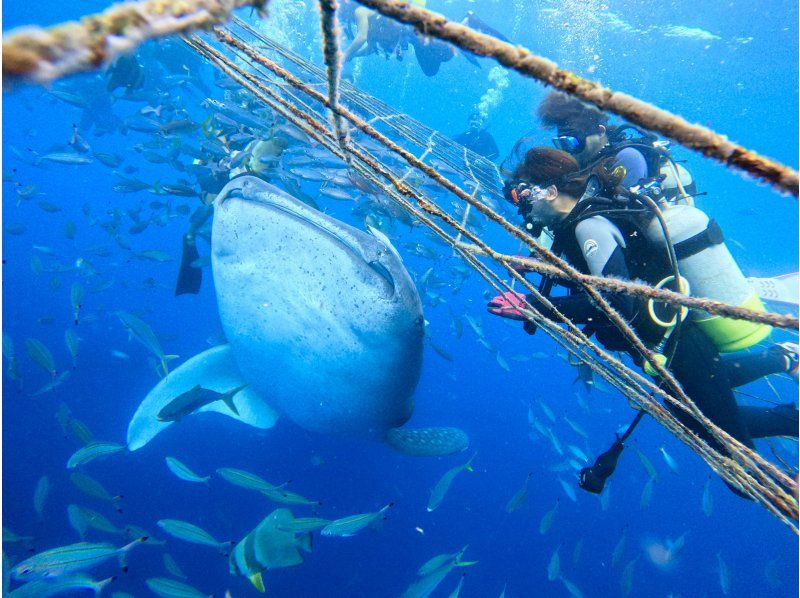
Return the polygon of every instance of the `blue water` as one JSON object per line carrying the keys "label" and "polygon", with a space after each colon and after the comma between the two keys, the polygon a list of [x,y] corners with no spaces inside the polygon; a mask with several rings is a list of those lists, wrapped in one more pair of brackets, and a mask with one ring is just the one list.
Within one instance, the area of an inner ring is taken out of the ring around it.
{"label": "blue water", "polygon": [[[730,596],[797,595],[797,536],[764,509],[732,495],[702,460],[650,419],[637,430],[634,443],[654,463],[659,475],[649,506],[642,510],[639,500],[648,478],[634,451],[626,450],[611,483],[609,507],[578,489],[576,503],[567,498],[559,479],[575,487],[574,475],[550,471],[563,460],[541,436],[529,437],[528,408],[566,444],[575,444],[593,459],[634,414],[618,393],[585,390],[573,381],[576,374],[546,335],[526,336],[519,325],[485,315],[485,283],[475,275],[440,305],[425,307],[431,338],[455,358],[448,362],[428,347],[415,402],[414,425],[455,425],[469,431],[472,452],[441,459],[405,458],[382,444],[307,433],[285,419],[264,433],[218,416],[196,416],[169,429],[140,451],[90,463],[85,469],[113,494],[123,494],[121,515],[73,487],[64,463],[80,444],[71,434],[65,438],[54,416],[61,401],[102,440],[124,442],[127,424],[141,399],[158,382],[145,349],[128,335],[113,312],[123,310],[140,315],[155,330],[166,352],[187,358],[203,350],[221,330],[209,270],[199,296],[172,296],[185,217],[129,237],[134,252],[158,248],[174,258],[165,263],[136,259],[80,211],[85,203],[100,223],[111,210],[128,210],[161,198],[146,191],[122,195],[110,189],[118,179],[100,162],[79,166],[31,164],[29,148],[40,153],[67,142],[82,111],[53,98],[41,87],[20,87],[3,95],[3,174],[16,170],[3,187],[3,225],[25,225],[24,234],[3,234],[3,330],[13,341],[22,383],[3,376],[3,526],[33,538],[35,551],[79,541],[65,514],[70,502],[97,509],[119,526],[141,525],[167,545],[135,547],[125,574],[112,561],[96,569],[96,579],[118,575],[110,590],[149,596],[144,580],[165,575],[161,553],[172,553],[194,587],[214,596],[256,594],[246,579],[229,575],[227,560],[212,549],[170,538],[155,525],[160,518],[193,521],[221,540],[240,540],[274,507],[257,495],[214,478],[208,487],[177,480],[164,465],[164,456],[176,456],[203,476],[220,467],[244,468],[322,502],[318,515],[332,519],[395,503],[381,529],[368,529],[351,538],[315,538],[314,550],[300,567],[270,571],[264,577],[271,596],[399,596],[415,579],[416,570],[430,557],[469,545],[462,596],[564,596],[565,585],[547,580],[547,565],[558,548],[562,574],[588,596],[622,596],[622,570],[634,560],[631,596],[721,596],[719,557],[730,571]],[[798,19],[796,2],[773,2],[768,13],[759,3],[521,2],[430,2],[428,7],[459,19],[469,8],[518,43],[584,75],[716,129],[732,139],[796,168],[798,149]],[[798,202],[686,150],[675,148],[707,195],[697,203],[721,223],[734,256],[748,275],[773,276],[797,270]],[[492,82],[490,60],[477,69],[457,56],[434,78],[424,78],[410,55],[402,63],[374,56],[363,60],[356,83],[372,94],[444,133],[457,134]],[[505,156],[520,136],[531,131],[549,141],[533,117],[544,87],[509,73],[507,85],[489,108],[488,126]],[[183,175],[144,161],[133,145],[149,140],[146,133],[84,135],[94,152],[118,153],[142,180],[172,182]],[[3,31],[27,23],[50,24],[105,7],[103,2],[5,3]],[[35,337],[52,349],[59,371],[71,367],[63,331],[70,326],[81,339],[77,365],[69,379],[54,391],[31,397],[50,377],[25,354],[25,338]],[[294,11],[295,51],[319,61],[318,24],[313,2],[274,2],[275,19]],[[463,462],[475,451],[475,472],[460,474],[438,511],[426,512],[429,491],[446,470]],[[501,351],[512,371],[503,370],[465,322],[461,339],[451,332],[452,312],[482,319],[486,339]],[[79,281],[88,290],[99,280],[114,280],[108,291],[86,294],[80,325],[73,326],[69,287]],[[668,568],[657,566],[647,548],[687,534],[684,551]],[[41,522],[33,511],[33,489],[44,474],[52,485]],[[531,472],[528,501],[511,515],[503,508]],[[180,101],[192,118],[203,119],[202,94],[185,91]],[[672,25],[698,29],[714,37],[703,39],[665,35]],[[774,389],[786,402],[797,397],[796,383],[775,378]],[[550,532],[539,534],[540,519],[558,500],[560,505]],[[121,119],[137,112],[145,104],[117,101],[112,110]],[[408,269],[419,275],[432,264],[402,251]],[[710,518],[701,510],[702,489],[709,478],[714,507]],[[776,400],[772,390],[762,381],[744,389],[750,395]],[[449,596],[463,570],[455,570],[434,595]],[[30,554],[25,546],[3,545],[13,564]],[[33,256],[64,271],[35,273],[30,266]],[[610,557],[624,530],[626,551],[615,568]],[[78,91],[95,79],[83,74],[63,83]],[[13,186],[36,185],[37,196],[20,200]],[[663,446],[680,466],[679,475],[670,471],[658,449]],[[588,445],[562,420],[565,415],[588,432]],[[796,446],[780,440],[780,452],[796,463]],[[123,544],[122,538],[89,531],[89,539]],[[496,237],[497,248],[515,253],[516,242]],[[81,258],[92,263],[98,280],[74,264]],[[43,199],[62,208],[47,214],[36,205]],[[350,219],[346,204],[329,206],[338,217]],[[556,413],[552,425],[537,404],[541,400]],[[68,221],[77,225],[74,241],[62,233]],[[174,205],[194,206],[195,198],[172,198]],[[97,257],[90,248],[109,246],[109,256]],[[547,357],[516,361],[535,352]]]}

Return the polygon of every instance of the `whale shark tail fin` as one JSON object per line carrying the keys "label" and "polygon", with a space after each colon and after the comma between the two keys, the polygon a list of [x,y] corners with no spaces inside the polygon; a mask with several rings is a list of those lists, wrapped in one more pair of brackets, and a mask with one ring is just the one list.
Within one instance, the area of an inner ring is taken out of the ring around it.
{"label": "whale shark tail fin", "polygon": [[200,408],[197,412],[215,411],[257,428],[266,429],[272,427],[279,417],[278,412],[268,405],[243,379],[234,359],[229,345],[221,345],[208,350],[186,361],[159,382],[148,394],[140,405],[129,424],[127,436],[128,448],[132,451],[142,447],[172,423],[158,420],[158,413],[175,398],[197,386],[225,394],[223,400],[215,401]]}
{"label": "whale shark tail fin", "polygon": [[467,434],[458,428],[446,427],[433,427],[416,429],[394,428],[389,430],[386,437],[387,443],[399,452],[413,456],[442,456],[449,455],[464,451],[469,446],[469,440]]}

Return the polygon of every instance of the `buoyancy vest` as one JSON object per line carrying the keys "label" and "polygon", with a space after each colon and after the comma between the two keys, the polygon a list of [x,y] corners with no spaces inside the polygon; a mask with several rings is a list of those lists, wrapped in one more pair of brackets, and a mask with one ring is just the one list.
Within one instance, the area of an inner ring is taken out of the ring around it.
{"label": "buoyancy vest", "polygon": [[[597,197],[590,197],[579,202],[563,223],[554,232],[554,241],[552,250],[566,259],[571,265],[584,274],[591,274],[576,236],[576,227],[585,220],[594,216],[603,216],[619,229],[625,245],[623,251],[631,280],[654,285],[672,273],[671,263],[665,249],[654,244],[648,237],[646,233],[653,217],[651,213],[642,209],[615,207],[608,199]],[[642,340],[651,347],[663,340],[666,329],[656,324],[650,319],[646,306],[647,302],[644,298],[636,297],[635,302],[636,307],[630,323]],[[609,348],[616,350],[627,350],[627,344],[612,341],[608,334],[598,334],[599,339]],[[600,327],[613,326],[609,321],[595,326],[595,332],[599,331]],[[574,285],[567,285],[571,293],[577,290]],[[546,290],[553,288],[551,282]]]}

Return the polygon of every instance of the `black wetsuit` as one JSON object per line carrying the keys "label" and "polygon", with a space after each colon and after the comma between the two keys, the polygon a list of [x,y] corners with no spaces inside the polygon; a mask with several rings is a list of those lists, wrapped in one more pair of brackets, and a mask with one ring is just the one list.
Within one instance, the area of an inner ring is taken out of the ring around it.
{"label": "black wetsuit", "polygon": [[453,48],[446,42],[416,32],[415,35],[408,37],[408,41],[414,46],[415,56],[421,69],[426,76],[431,77],[437,74],[440,68],[441,64],[450,60],[456,55]]}
{"label": "black wetsuit", "polygon": [[475,132],[469,130],[463,133],[456,135],[453,140],[478,154],[483,156],[492,161],[496,159],[499,155],[499,151],[496,142],[490,133],[483,128]]}

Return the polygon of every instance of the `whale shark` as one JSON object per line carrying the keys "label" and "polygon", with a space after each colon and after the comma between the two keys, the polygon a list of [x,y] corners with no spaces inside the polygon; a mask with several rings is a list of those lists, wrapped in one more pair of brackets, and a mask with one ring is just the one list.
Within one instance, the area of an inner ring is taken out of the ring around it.
{"label": "whale shark", "polygon": [[211,401],[196,412],[214,411],[261,429],[271,428],[282,414],[308,431],[364,437],[384,442],[404,453],[414,455],[448,455],[464,450],[469,442],[465,432],[453,427],[414,428],[401,427],[411,418],[414,407],[413,395],[421,375],[424,323],[420,298],[412,279],[388,238],[378,230],[362,231],[314,209],[284,191],[256,177],[244,175],[231,180],[215,198],[212,231],[211,264],[219,314],[227,344],[214,347],[186,361],[159,382],[140,404],[128,427],[127,442],[130,450],[139,449],[174,422],[160,420],[157,414],[175,398],[198,387],[221,394],[243,386],[229,401]]}

